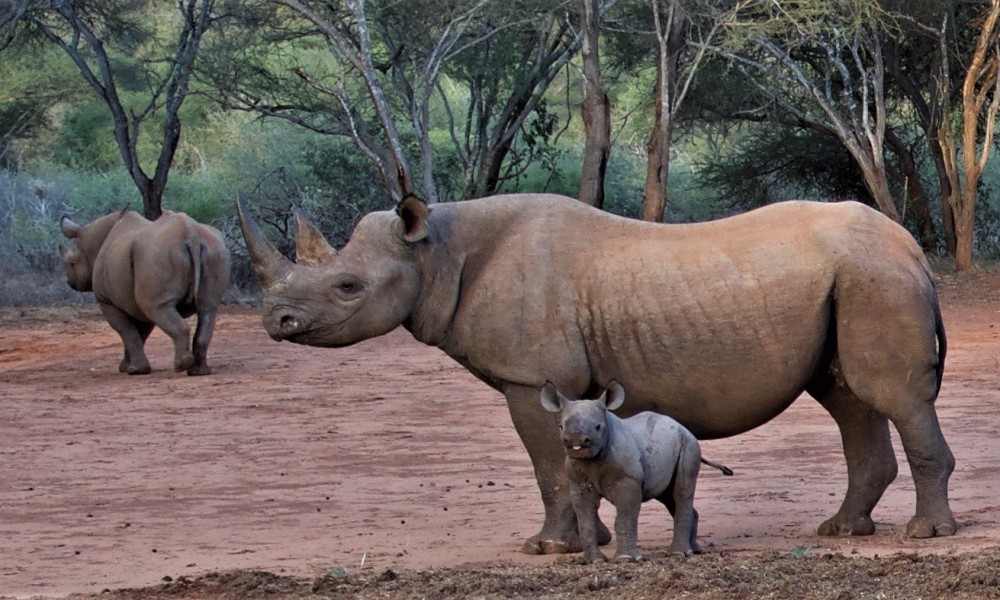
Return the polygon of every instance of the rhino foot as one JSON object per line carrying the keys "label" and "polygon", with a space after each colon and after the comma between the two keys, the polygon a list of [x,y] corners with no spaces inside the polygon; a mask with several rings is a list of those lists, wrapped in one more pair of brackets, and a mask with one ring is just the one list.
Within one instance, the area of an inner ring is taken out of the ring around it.
{"label": "rhino foot", "polygon": [[209,366],[205,364],[196,364],[187,369],[187,375],[192,376],[199,376],[208,375],[212,372]]}
{"label": "rhino foot", "polygon": [[908,537],[921,539],[923,538],[951,536],[956,532],[957,528],[956,521],[949,515],[947,519],[941,521],[927,517],[915,516],[907,523],[906,534]]}
{"label": "rhino foot", "polygon": [[645,558],[638,552],[630,553],[620,554],[616,555],[615,561],[621,563],[641,563],[645,562]]}
{"label": "rhino foot", "polygon": [[[522,547],[522,552],[529,555],[562,554],[581,552],[583,548],[575,529],[559,534],[544,528],[540,533],[527,540]],[[611,540],[611,534],[609,529],[598,520],[597,527],[598,545],[607,545]]]}
{"label": "rhino foot", "polygon": [[180,358],[175,360],[174,364],[174,368],[175,372],[179,372],[186,371],[192,368],[195,364],[195,359],[192,353],[187,353]]}
{"label": "rhino foot", "polygon": [[871,518],[866,516],[860,516],[848,517],[838,514],[822,523],[818,529],[818,534],[824,536],[862,536],[875,534],[875,525]]}
{"label": "rhino foot", "polygon": [[129,365],[126,371],[128,375],[143,375],[150,374],[152,370],[149,364],[143,365]]}

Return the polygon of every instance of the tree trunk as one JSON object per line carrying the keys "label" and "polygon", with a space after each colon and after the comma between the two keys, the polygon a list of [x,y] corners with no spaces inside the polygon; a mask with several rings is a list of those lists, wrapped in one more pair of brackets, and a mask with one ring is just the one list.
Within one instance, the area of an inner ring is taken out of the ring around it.
{"label": "tree trunk", "polygon": [[909,206],[916,221],[919,241],[924,252],[931,252],[935,250],[937,242],[928,199],[922,183],[911,151],[896,134],[892,129],[887,128],[885,139],[896,156],[899,164],[899,171],[892,171],[898,183],[903,186],[906,205]]}
{"label": "tree trunk", "polygon": [[585,145],[580,179],[579,200],[601,209],[604,202],[604,188],[606,169],[610,153],[610,112],[609,101],[604,89],[601,71],[599,47],[600,19],[598,0],[581,0],[581,20],[583,24],[582,50],[584,85],[584,97],[582,107],[582,115],[585,131]]}
{"label": "tree trunk", "polygon": [[680,54],[685,44],[684,19],[676,2],[668,2],[665,23],[660,12],[660,0],[651,0],[657,39],[657,76],[655,96],[655,117],[653,129],[647,146],[648,156],[642,219],[662,223],[668,199],[668,183],[670,152],[674,122],[674,112],[679,99],[674,97],[677,90],[677,74]]}
{"label": "tree trunk", "polygon": [[[645,221],[662,222],[664,217],[668,197],[667,190],[672,130],[669,113],[665,115],[658,98],[654,127],[647,146],[648,155],[645,185],[645,194],[641,219]],[[657,84],[657,97],[661,94],[662,86]]]}

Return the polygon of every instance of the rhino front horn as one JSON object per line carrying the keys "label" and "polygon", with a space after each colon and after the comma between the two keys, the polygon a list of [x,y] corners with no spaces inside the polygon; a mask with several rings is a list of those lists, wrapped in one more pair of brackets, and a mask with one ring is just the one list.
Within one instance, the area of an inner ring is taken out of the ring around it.
{"label": "rhino front horn", "polygon": [[256,223],[249,215],[241,198],[237,196],[237,210],[240,226],[254,269],[263,288],[267,289],[287,275],[292,267],[292,263],[281,254],[266,238],[260,230]]}

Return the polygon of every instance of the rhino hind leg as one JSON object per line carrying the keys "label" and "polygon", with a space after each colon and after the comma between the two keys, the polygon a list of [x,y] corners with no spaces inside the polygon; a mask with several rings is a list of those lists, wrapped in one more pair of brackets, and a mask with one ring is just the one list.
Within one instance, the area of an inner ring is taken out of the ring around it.
{"label": "rhino hind leg", "polygon": [[122,340],[124,348],[123,358],[119,365],[119,371],[131,375],[149,374],[152,370],[144,352],[144,344],[153,328],[153,324],[136,321],[123,311],[109,304],[101,303],[100,308],[106,319]]}
{"label": "rhino hind leg", "polygon": [[840,425],[847,457],[850,482],[847,499],[838,516],[841,521],[827,528],[829,533],[838,533],[837,529],[854,521],[870,521],[869,512],[897,471],[890,443],[886,418],[897,428],[912,473],[916,494],[916,512],[906,529],[909,537],[947,536],[955,533],[956,525],[948,500],[948,482],[955,465],[954,458],[940,428],[934,406],[939,388],[945,342],[936,298],[930,280],[898,274],[886,281],[864,278],[838,285],[836,329],[837,354],[831,372],[837,385],[830,386],[829,399],[821,400]]}
{"label": "rhino hind leg", "polygon": [[213,335],[216,316],[217,306],[210,309],[203,309],[199,306],[197,324],[192,344],[194,363],[187,370],[187,374],[191,376],[198,376],[211,374],[211,370],[207,363],[207,351]]}
{"label": "rhino hind leg", "polygon": [[847,493],[837,513],[819,526],[817,534],[828,536],[855,535],[872,535],[875,531],[875,525],[870,514],[898,472],[898,466],[891,442],[887,418],[862,402],[851,390],[839,375],[839,367],[835,364],[821,382],[809,388],[809,392],[833,417],[839,428],[848,469],[848,488]]}
{"label": "rhino hind leg", "polygon": [[[569,493],[570,487],[569,479],[565,471],[565,452],[561,445],[556,423],[550,414],[544,411],[538,400],[538,389],[526,386],[511,386],[505,392],[513,424],[531,459],[544,505],[545,517],[541,531],[527,540],[521,550],[527,554],[555,554],[580,552],[582,548],[575,514]],[[599,519],[596,524],[598,543],[603,546],[611,541],[611,532]]]}
{"label": "rhino hind leg", "polygon": [[674,555],[686,556],[703,552],[697,541],[697,533],[699,516],[694,506],[694,496],[701,458],[700,449],[696,452],[686,447],[681,453],[672,481],[665,491],[656,498],[664,505],[673,518],[673,534],[669,552]]}
{"label": "rhino hind leg", "polygon": [[195,357],[191,350],[191,329],[184,317],[177,311],[176,302],[171,300],[160,304],[147,311],[152,321],[171,338],[174,345],[175,354],[174,361],[174,371],[179,372],[185,371],[195,365]]}

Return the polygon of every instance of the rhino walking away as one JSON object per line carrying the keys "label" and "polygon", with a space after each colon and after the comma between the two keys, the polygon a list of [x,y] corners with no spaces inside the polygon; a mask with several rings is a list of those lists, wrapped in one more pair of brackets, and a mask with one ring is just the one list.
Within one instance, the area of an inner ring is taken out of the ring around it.
{"label": "rhino walking away", "polygon": [[[193,375],[208,375],[207,353],[222,296],[229,283],[230,256],[221,233],[215,228],[197,222],[185,214],[166,211],[155,221],[151,221],[128,209],[107,215],[82,226],[63,216],[59,222],[63,234],[74,243],[68,250],[59,246],[70,287],[79,292],[93,291],[104,316],[124,342],[124,355],[118,370],[133,375],[151,373],[151,368],[144,352],[144,344],[154,326],[158,326],[172,339],[175,350],[174,369]],[[193,340],[186,318],[197,313],[197,325]]]}
{"label": "rhino walking away", "polygon": [[[555,420],[538,402],[538,390],[548,378],[565,393],[581,397],[598,393],[600,383],[615,378],[629,391],[630,401],[621,416],[649,410],[674,417],[701,440],[736,435],[768,422],[806,391],[830,413],[840,429],[848,468],[848,491],[838,511],[818,527],[822,535],[871,534],[875,528],[870,513],[898,472],[888,424],[897,428],[914,479],[917,508],[905,531],[912,537],[952,535],[957,527],[948,502],[948,481],[955,463],[934,411],[946,352],[945,332],[930,268],[909,232],[885,216],[858,203],[783,202],[715,222],[676,225],[645,223],[608,214],[567,197],[524,193],[429,206],[410,195],[392,211],[373,212],[361,219],[345,248],[336,252],[304,217],[297,215],[297,263],[290,262],[270,244],[239,201],[240,224],[263,291],[263,325],[273,339],[324,347],[346,346],[404,326],[421,342],[438,347],[506,397],[511,419],[532,460],[546,514],[541,531],[524,543],[526,553],[551,553],[581,550]],[[611,539],[603,524],[598,532],[602,544]]]}
{"label": "rhino walking away", "polygon": [[732,470],[703,459],[697,439],[679,423],[665,415],[645,411],[623,420],[609,412],[621,408],[625,399],[624,389],[617,381],[611,381],[603,394],[597,400],[570,400],[549,381],[539,390],[542,408],[559,415],[559,435],[566,452],[565,466],[570,482],[570,497],[576,515],[585,562],[602,562],[608,560],[598,548],[597,529],[599,502],[605,498],[616,507],[615,534],[617,539],[616,560],[643,562],[637,546],[639,512],[642,502],[655,499],[666,506],[675,521],[670,553],[688,556],[701,551],[696,539],[699,516],[694,507],[694,495],[701,462],[717,468],[726,475],[733,475]]}

